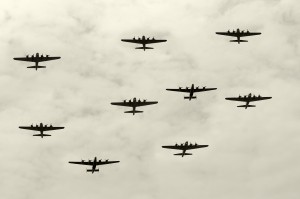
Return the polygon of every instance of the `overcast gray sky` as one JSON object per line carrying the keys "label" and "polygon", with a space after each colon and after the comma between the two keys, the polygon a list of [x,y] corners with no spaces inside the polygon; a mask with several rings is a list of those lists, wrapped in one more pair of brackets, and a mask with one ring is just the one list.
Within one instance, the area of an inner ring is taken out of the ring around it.
{"label": "overcast gray sky", "polygon": [[[81,0],[1,0],[0,5],[0,46],[1,50],[0,65],[0,122],[1,126],[0,141],[0,188],[1,198],[18,199],[88,198],[123,199],[143,199],[184,198],[197,199],[201,198],[220,199],[298,199],[300,194],[300,162],[299,158],[300,142],[300,109],[299,105],[300,67],[300,2],[296,0],[222,0],[200,1],[195,0],[175,1],[125,0],[121,1]],[[28,63],[13,61],[13,57],[36,53],[36,52],[62,57],[62,59],[45,63],[48,69],[38,71],[27,69]],[[123,113],[127,108],[111,106],[110,102],[133,98],[159,101],[157,105],[142,108],[143,114],[133,116]],[[64,130],[53,132],[51,137],[43,139],[32,137],[32,132],[17,129],[19,125],[28,125],[41,122],[65,126]],[[161,149],[161,145],[180,143],[186,141],[209,144],[208,148],[193,151],[193,156],[182,158],[172,155],[175,151]],[[226,101],[225,97],[248,94],[249,92],[274,97],[270,100],[256,103],[256,108],[246,110],[237,108],[238,103]],[[198,86],[218,87],[218,90],[199,94],[197,100],[189,101],[183,100],[183,94],[164,91],[167,87],[189,86],[193,83]],[[95,156],[103,159],[120,160],[119,164],[100,167],[100,172],[93,175],[85,172],[87,167],[67,164],[71,160],[90,159]],[[231,38],[216,35],[215,31],[225,31],[238,28],[262,32],[261,36],[249,37],[249,42],[240,45],[228,42]],[[141,35],[169,40],[165,43],[152,45],[156,49],[145,52],[133,49],[137,45],[121,42],[121,38],[130,38]]]}

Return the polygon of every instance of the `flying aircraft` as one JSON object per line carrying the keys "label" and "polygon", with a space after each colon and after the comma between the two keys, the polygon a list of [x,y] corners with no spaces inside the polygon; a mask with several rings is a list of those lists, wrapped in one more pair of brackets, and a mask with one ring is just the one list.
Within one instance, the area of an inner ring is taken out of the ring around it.
{"label": "flying aircraft", "polygon": [[39,123],[41,124],[39,125],[34,126],[33,124],[30,126],[19,126],[20,129],[24,129],[29,130],[38,131],[41,133],[39,134],[35,134],[32,136],[40,136],[42,138],[45,136],[52,136],[48,134],[44,134],[44,131],[50,131],[55,130],[64,129],[64,127],[53,127],[52,125],[48,126],[47,125],[43,125],[43,123]]}
{"label": "flying aircraft", "polygon": [[237,101],[246,102],[246,104],[244,105],[240,105],[236,107],[244,107],[246,109],[249,107],[257,107],[254,105],[249,105],[249,103],[254,101],[258,101],[270,99],[273,97],[263,97],[259,95],[258,96],[252,95],[251,93],[248,95],[240,96],[239,94],[239,97],[233,97],[225,98],[226,100]]}
{"label": "flying aircraft", "polygon": [[229,30],[226,32],[216,32],[216,34],[221,35],[230,36],[237,37],[237,40],[230,40],[230,42],[238,42],[239,45],[240,43],[241,42],[249,42],[246,40],[242,40],[239,38],[244,37],[258,35],[262,34],[259,32],[249,32],[249,30],[245,31],[240,31],[240,29],[235,30],[237,31],[230,32],[230,30]]}
{"label": "flying aircraft", "polygon": [[141,113],[144,111],[140,111],[136,110],[136,107],[142,106],[153,105],[151,104],[156,104],[159,102],[155,101],[151,101],[153,102],[149,101],[148,102],[145,100],[141,101],[140,99],[138,100],[135,98],[133,98],[132,102],[131,100],[127,101],[125,100],[122,102],[113,102],[110,104],[120,106],[126,106],[131,107],[134,109],[130,111],[126,111],[123,113],[133,113],[131,114],[135,115],[135,113]]}
{"label": "flying aircraft", "polygon": [[191,87],[191,88],[186,87],[186,88],[179,87],[179,89],[165,89],[169,91],[184,92],[189,93],[189,96],[185,96],[184,99],[190,99],[188,100],[195,99],[198,97],[192,95],[197,92],[201,92],[215,90],[218,88],[209,88],[203,87],[201,88],[197,87],[195,88],[193,83]]}
{"label": "flying aircraft", "polygon": [[183,157],[186,155],[193,155],[190,153],[186,153],[187,150],[189,150],[201,148],[207,147],[210,145],[199,145],[196,143],[193,145],[191,142],[189,145],[188,141],[183,144],[183,143],[179,145],[177,143],[173,146],[162,146],[162,148],[172,149],[181,150],[182,150],[182,153],[173,154],[175,155],[179,155]]}
{"label": "flying aircraft", "polygon": [[135,36],[133,39],[121,39],[121,41],[126,42],[141,44],[144,46],[140,47],[136,47],[135,49],[143,49],[145,51],[147,49],[154,49],[151,47],[146,47],[146,44],[158,43],[162,42],[166,42],[168,40],[158,40],[154,39],[154,36],[151,40],[149,37],[147,38],[144,36],[141,37],[143,38],[139,38],[139,36],[136,40]]}
{"label": "flying aircraft", "polygon": [[35,66],[29,66],[26,68],[35,68],[36,70],[40,68],[46,68],[46,66],[41,66],[37,64],[40,62],[41,62],[53,60],[59,59],[62,57],[51,57],[48,55],[45,56],[41,55],[40,57],[39,53],[36,53],[35,57],[34,55],[30,56],[28,55],[25,57],[21,57],[13,58],[14,60],[21,61],[31,62],[35,62]]}
{"label": "flying aircraft", "polygon": [[93,161],[91,160],[85,161],[83,160],[78,162],[74,161],[69,161],[70,164],[77,164],[84,165],[88,165],[92,166],[92,169],[87,169],[86,172],[92,172],[90,173],[99,172],[99,169],[95,168],[99,165],[111,164],[121,162],[119,161],[109,161],[108,159],[104,161],[98,160],[97,161],[97,157],[95,157]]}

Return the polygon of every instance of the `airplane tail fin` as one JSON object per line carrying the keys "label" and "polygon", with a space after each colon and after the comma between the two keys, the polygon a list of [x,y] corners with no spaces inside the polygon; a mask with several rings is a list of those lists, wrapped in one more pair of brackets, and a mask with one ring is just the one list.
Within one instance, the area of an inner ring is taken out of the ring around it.
{"label": "airplane tail fin", "polygon": [[183,153],[185,154],[181,153],[178,153],[173,155],[176,155],[181,156],[188,155],[192,155],[192,153]]}
{"label": "airplane tail fin", "polygon": [[249,107],[257,107],[254,105],[241,105],[236,107],[242,107],[246,109]]}
{"label": "airplane tail fin", "polygon": [[132,113],[134,115],[136,113],[143,113],[143,111],[139,111],[135,110],[137,111],[126,111],[123,113]]}
{"label": "airplane tail fin", "polygon": [[93,169],[87,169],[86,172],[99,172],[99,169],[91,170]]}
{"label": "airplane tail fin", "polygon": [[[184,99],[191,99],[189,98],[191,97],[185,96]],[[192,99],[196,99],[198,97],[194,96],[192,97],[191,98]]]}
{"label": "airplane tail fin", "polygon": [[52,136],[48,134],[35,134],[32,136],[38,136],[42,137],[47,136]]}
{"label": "airplane tail fin", "polygon": [[230,42],[239,42],[237,43],[244,42],[249,42],[246,40],[230,40]]}
{"label": "airplane tail fin", "polygon": [[155,49],[151,47],[137,47],[134,49],[143,49],[145,51],[147,49]]}

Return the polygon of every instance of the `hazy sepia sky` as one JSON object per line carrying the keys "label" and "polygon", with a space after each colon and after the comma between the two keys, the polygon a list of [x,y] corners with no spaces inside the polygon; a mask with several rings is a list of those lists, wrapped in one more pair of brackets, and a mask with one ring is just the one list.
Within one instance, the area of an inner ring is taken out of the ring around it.
{"label": "hazy sepia sky", "polygon": [[[113,199],[203,199],[298,199],[300,194],[300,162],[298,154],[300,150],[300,109],[299,105],[300,67],[300,2],[295,0],[214,0],[208,1],[188,0],[182,1],[130,0],[89,0],[1,0],[0,5],[0,89],[0,129],[0,194],[2,199],[51,199],[55,198],[90,199],[98,198]],[[23,56],[37,52],[62,57],[62,59],[45,63],[48,68],[36,71],[25,68],[31,63],[13,61],[12,57]],[[111,106],[110,102],[133,98],[159,101],[157,105],[139,108],[145,112],[139,115],[124,114],[126,108]],[[163,150],[161,145],[180,143],[186,141],[209,144],[208,148],[193,151],[193,156],[183,158],[171,155],[177,151]],[[225,101],[225,97],[248,94],[249,92],[274,97],[270,100],[256,103],[257,107],[247,110],[236,108],[239,103]],[[95,156],[102,159],[121,160],[119,164],[100,167],[100,172],[92,175],[86,172],[87,167],[67,164],[71,160],[90,159]],[[183,93],[166,92],[167,87],[189,86],[193,83],[198,86],[217,87],[219,90],[198,94],[196,101],[183,100]],[[241,44],[229,43],[230,38],[216,35],[215,31],[225,31],[238,28],[262,32],[260,36],[246,38],[250,41]],[[17,126],[41,123],[66,126],[64,130],[52,132],[52,137],[32,137],[32,132],[21,130]],[[145,51],[135,50],[136,45],[121,42],[121,38],[130,38],[142,35],[169,40],[165,43],[152,45],[156,49]]]}

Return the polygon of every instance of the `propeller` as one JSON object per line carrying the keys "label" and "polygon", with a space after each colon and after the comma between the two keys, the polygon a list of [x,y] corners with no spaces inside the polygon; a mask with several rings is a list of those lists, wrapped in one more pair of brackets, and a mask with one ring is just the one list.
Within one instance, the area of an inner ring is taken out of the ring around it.
{"label": "propeller", "polygon": [[107,159],[106,161],[107,163],[109,159]]}
{"label": "propeller", "polygon": [[207,88],[205,87],[207,86],[203,86],[203,89]]}
{"label": "propeller", "polygon": [[179,87],[179,89],[182,89],[182,87]]}

